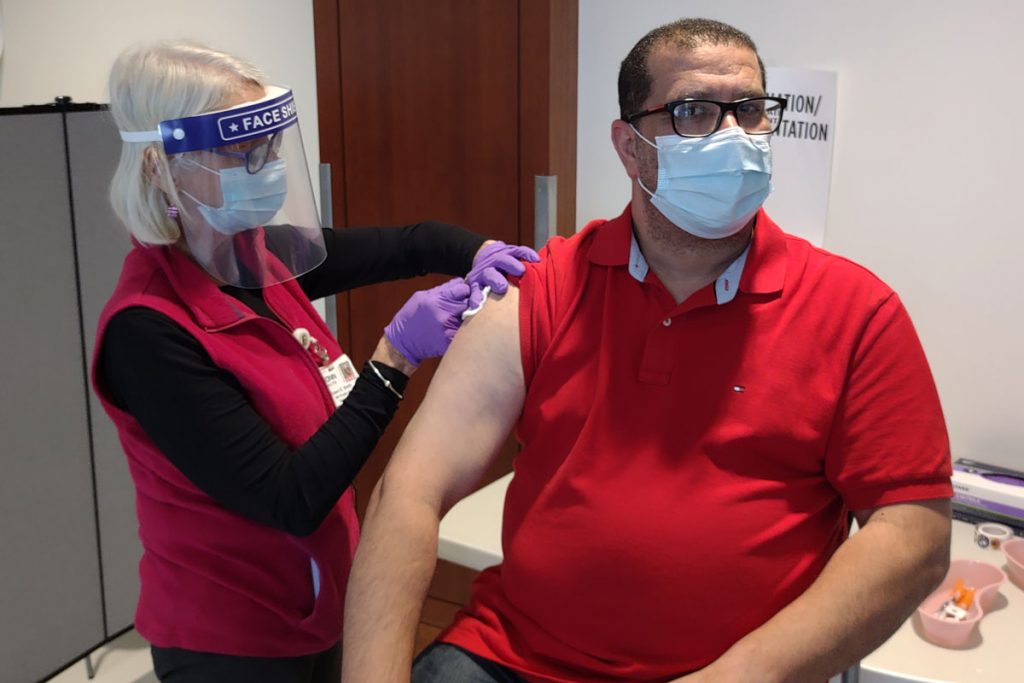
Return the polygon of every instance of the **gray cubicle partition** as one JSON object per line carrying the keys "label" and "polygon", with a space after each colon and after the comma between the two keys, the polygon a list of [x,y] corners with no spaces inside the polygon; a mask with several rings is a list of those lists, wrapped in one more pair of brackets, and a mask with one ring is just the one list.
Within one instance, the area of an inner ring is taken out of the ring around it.
{"label": "gray cubicle partition", "polygon": [[87,371],[97,316],[113,286],[129,243],[106,202],[107,187],[121,147],[107,112],[99,105],[56,105],[0,110],[0,309],[4,325],[0,341],[0,538],[0,681],[16,683],[42,680],[130,626],[138,591],[137,566],[140,549],[136,532],[133,489],[114,430],[88,388]]}
{"label": "gray cubicle partition", "polygon": [[[115,126],[106,111],[76,113],[67,117],[69,163],[74,201],[75,228],[86,358],[91,359],[94,346],[94,334],[101,310],[115,287],[124,256],[131,246],[126,232],[108,203],[108,185],[119,160],[121,145]],[[121,631],[132,623],[138,594],[138,559],[142,552],[138,538],[133,484],[114,426],[108,419],[94,393],[89,394],[105,602],[108,636]]]}

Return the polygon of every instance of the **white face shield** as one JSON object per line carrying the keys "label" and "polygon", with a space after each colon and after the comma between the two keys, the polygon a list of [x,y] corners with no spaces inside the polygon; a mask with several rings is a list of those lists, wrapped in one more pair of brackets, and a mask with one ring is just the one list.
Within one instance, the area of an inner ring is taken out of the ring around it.
{"label": "white face shield", "polygon": [[307,167],[293,96],[290,90],[268,86],[266,97],[224,110],[161,122],[156,132],[120,132],[123,140],[131,142],[162,141],[179,198],[178,217],[190,253],[212,276],[225,283],[244,288],[260,288],[292,279],[317,267],[325,258],[326,252]]}

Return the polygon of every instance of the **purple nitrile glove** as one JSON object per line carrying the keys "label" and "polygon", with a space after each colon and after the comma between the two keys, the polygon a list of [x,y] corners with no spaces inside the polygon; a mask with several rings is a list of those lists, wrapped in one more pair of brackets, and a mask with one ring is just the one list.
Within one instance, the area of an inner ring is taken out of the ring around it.
{"label": "purple nitrile glove", "polygon": [[482,286],[477,283],[469,284],[470,288],[470,293],[467,305],[467,311],[462,314],[463,319],[470,317],[483,308],[484,301],[491,290],[487,285]]}
{"label": "purple nitrile glove", "polygon": [[462,278],[455,278],[439,286],[414,293],[396,314],[383,333],[393,346],[414,366],[419,366],[423,359],[442,356],[450,344],[461,323],[461,314],[466,310],[471,289]]}
{"label": "purple nitrile glove", "polygon": [[504,294],[509,286],[505,275],[520,276],[526,271],[522,261],[539,262],[540,256],[530,247],[515,245],[508,245],[501,241],[496,241],[481,248],[475,257],[471,269],[464,280],[473,287],[475,293],[479,293],[486,285],[496,294]]}

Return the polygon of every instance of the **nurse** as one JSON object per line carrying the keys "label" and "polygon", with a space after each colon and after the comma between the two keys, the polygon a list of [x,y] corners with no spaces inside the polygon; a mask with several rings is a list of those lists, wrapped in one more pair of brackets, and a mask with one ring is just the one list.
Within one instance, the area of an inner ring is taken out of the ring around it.
{"label": "nurse", "polygon": [[[235,57],[193,43],[175,42],[130,49],[117,59],[110,76],[111,112],[125,144],[111,189],[112,204],[134,241],[116,288],[99,320],[92,378],[104,408],[117,427],[135,485],[139,532],[144,551],[140,564],[141,590],[134,627],[151,643],[155,671],[160,681],[182,683],[234,681],[287,683],[339,681],[343,596],[359,532],[351,483],[396,411],[409,379],[423,359],[443,355],[468,308],[479,306],[487,287],[499,294],[508,287],[504,274],[523,274],[521,259],[537,260],[533,250],[491,241],[455,226],[428,222],[403,227],[322,229],[317,218],[292,92],[268,85],[259,70]],[[309,302],[354,287],[425,274],[466,275],[414,295],[396,314],[359,372]]]}

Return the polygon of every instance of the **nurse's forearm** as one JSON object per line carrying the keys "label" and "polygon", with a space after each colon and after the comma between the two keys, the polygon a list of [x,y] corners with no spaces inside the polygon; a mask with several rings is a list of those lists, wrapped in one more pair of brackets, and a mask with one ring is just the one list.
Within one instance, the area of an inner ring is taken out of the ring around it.
{"label": "nurse's forearm", "polygon": [[385,474],[371,501],[348,587],[345,610],[343,669],[343,683],[409,683],[416,629],[436,562],[439,519],[437,510],[416,500],[397,488],[389,490]]}
{"label": "nurse's forearm", "polygon": [[415,371],[418,368],[402,355],[387,338],[383,334],[378,343],[370,360],[382,363],[396,369],[410,378]]}

